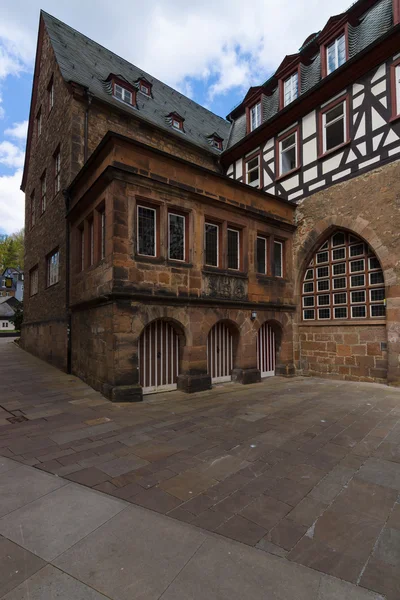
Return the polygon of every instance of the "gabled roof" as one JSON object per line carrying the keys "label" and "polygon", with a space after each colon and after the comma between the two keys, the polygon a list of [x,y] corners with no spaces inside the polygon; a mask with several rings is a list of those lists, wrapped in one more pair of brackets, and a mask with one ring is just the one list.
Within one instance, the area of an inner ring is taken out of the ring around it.
{"label": "gabled roof", "polygon": [[[217,156],[219,152],[210,146],[207,137],[211,131],[215,131],[224,139],[228,138],[230,125],[228,121],[216,115],[174,89],[85,36],[42,10],[41,15],[50,38],[58,65],[65,81],[77,83],[85,88],[96,98],[161,128],[182,139],[182,132],[177,132],[166,122],[166,117],[171,114],[179,114],[185,121],[185,137],[188,141]],[[127,105],[112,96],[112,91],[107,83],[110,74],[114,74],[134,86],[139,79],[144,79],[152,85],[152,98],[141,94],[137,96],[137,108]]]}

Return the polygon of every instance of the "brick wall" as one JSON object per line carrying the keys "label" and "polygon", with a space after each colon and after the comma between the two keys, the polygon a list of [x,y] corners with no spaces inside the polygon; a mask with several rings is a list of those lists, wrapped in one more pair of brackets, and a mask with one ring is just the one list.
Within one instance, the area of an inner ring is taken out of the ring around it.
{"label": "brick wall", "polygon": [[299,326],[300,367],[303,374],[321,377],[326,377],[356,381],[369,381],[386,382],[387,370],[386,332],[386,326],[354,326],[339,327]]}

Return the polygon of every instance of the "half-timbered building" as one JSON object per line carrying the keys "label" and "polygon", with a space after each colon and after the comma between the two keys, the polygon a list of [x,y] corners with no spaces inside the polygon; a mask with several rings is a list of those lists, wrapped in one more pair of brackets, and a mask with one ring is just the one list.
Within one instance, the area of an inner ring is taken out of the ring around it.
{"label": "half-timbered building", "polygon": [[321,31],[308,37],[297,54],[286,56],[273,76],[260,86],[252,87],[226,121],[46,13],[41,13],[23,186],[26,196],[26,252],[25,321],[22,334],[22,346],[61,368],[73,372],[114,400],[137,400],[148,393],[179,388],[190,392],[232,379],[248,384],[272,375],[312,375],[400,384],[400,259],[400,182],[400,0],[359,0],[343,14],[332,17]]}

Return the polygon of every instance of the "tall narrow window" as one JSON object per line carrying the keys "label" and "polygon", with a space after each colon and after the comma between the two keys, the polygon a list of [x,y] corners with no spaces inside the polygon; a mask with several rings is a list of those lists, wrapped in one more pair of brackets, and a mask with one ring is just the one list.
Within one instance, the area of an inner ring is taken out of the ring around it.
{"label": "tall narrow window", "polygon": [[322,113],[322,126],[323,148],[324,153],[339,146],[347,141],[347,121],[348,117],[347,110],[347,103],[345,99],[331,108]]}
{"label": "tall narrow window", "polygon": [[92,217],[88,222],[88,227],[89,245],[88,243],[89,249],[88,247],[89,253],[89,266],[92,266],[94,263],[94,222]]}
{"label": "tall narrow window", "polygon": [[106,220],[105,214],[105,210],[104,206],[100,212],[100,258],[101,260],[105,258],[105,252],[106,232],[106,226],[105,228]]}
{"label": "tall narrow window", "polygon": [[172,213],[168,213],[168,255],[169,259],[174,260],[184,261],[186,249],[185,247],[186,243],[185,236],[186,238],[186,220],[185,216]]}
{"label": "tall narrow window", "polygon": [[85,269],[85,241],[84,224],[82,224],[79,229],[79,270],[82,271]]}
{"label": "tall narrow window", "polygon": [[34,226],[36,221],[36,207],[35,190],[33,190],[30,197],[30,226],[31,230]]}
{"label": "tall narrow window", "polygon": [[227,228],[227,235],[228,265],[228,269],[236,270],[240,270],[240,233],[238,230]]}
{"label": "tall narrow window", "polygon": [[47,286],[49,287],[55,284],[59,281],[59,251],[55,250],[48,256],[47,261]]}
{"label": "tall narrow window", "polygon": [[47,192],[46,175],[46,171],[43,172],[41,179],[41,213],[44,213],[46,209],[47,203]]}
{"label": "tall narrow window", "polygon": [[55,154],[54,157],[54,193],[55,195],[60,191],[61,187],[61,159],[60,150],[58,149]]}
{"label": "tall narrow window", "polygon": [[253,187],[259,187],[260,183],[260,156],[258,155],[251,159],[246,162],[246,183]]}
{"label": "tall narrow window", "polygon": [[260,102],[251,107],[250,110],[250,131],[252,131],[261,125],[261,104]]}
{"label": "tall narrow window", "polygon": [[36,120],[37,128],[37,137],[39,138],[41,134],[42,130],[42,113],[41,108],[40,108],[37,114]]}
{"label": "tall narrow window", "polygon": [[257,258],[256,256],[257,262],[257,273],[263,274],[267,274],[267,239],[261,236],[257,236]]}
{"label": "tall narrow window", "polygon": [[54,105],[54,84],[53,77],[52,77],[47,89],[48,93],[48,112],[50,113]]}
{"label": "tall narrow window", "polygon": [[205,265],[217,267],[219,266],[219,226],[214,224],[205,223]]}
{"label": "tall narrow window", "polygon": [[29,275],[30,276],[29,285],[30,296],[36,295],[38,292],[38,266],[36,265],[35,267],[30,270]]}
{"label": "tall narrow window", "polygon": [[154,209],[142,206],[138,206],[137,211],[137,252],[142,255],[149,256],[156,256],[156,210]]}
{"label": "tall narrow window", "polygon": [[283,277],[283,243],[278,241],[274,241],[274,273],[275,277]]}
{"label": "tall narrow window", "polygon": [[289,77],[284,81],[284,106],[286,106],[295,100],[299,96],[298,89],[298,72],[295,72]]}
{"label": "tall narrow window", "polygon": [[297,130],[279,141],[279,175],[281,176],[286,174],[292,171],[298,167],[298,148],[297,146],[298,142],[297,137],[298,133],[297,134]]}
{"label": "tall narrow window", "polygon": [[346,40],[344,32],[342,35],[335,39],[332,43],[328,45],[326,49],[327,73],[328,75],[342,65],[346,60]]}

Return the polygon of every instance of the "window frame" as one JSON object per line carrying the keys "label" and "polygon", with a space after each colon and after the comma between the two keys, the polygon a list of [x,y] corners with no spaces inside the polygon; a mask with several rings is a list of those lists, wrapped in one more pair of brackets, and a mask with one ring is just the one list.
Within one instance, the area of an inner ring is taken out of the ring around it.
{"label": "window frame", "polygon": [[[136,255],[141,258],[150,259],[156,259],[159,255],[160,242],[159,239],[159,209],[157,206],[138,200],[136,207]],[[139,252],[139,208],[153,211],[154,215],[154,255],[147,254],[143,254]]]}
{"label": "window frame", "polygon": [[[344,18],[337,22],[334,26],[329,28],[325,33],[323,31],[320,37],[321,71],[322,79],[333,73],[349,60],[348,26],[346,14]],[[344,34],[345,38],[345,62],[329,73],[328,72],[328,64],[327,62],[328,56],[327,48]]]}
{"label": "window frame", "polygon": [[[241,230],[234,226],[228,225],[226,230],[227,234],[226,241],[227,239],[226,246],[226,259],[227,263],[226,263],[228,271],[241,271],[242,264],[241,255],[242,248],[241,237]],[[237,267],[229,267],[229,241],[228,230],[237,234]]]}
{"label": "window frame", "polygon": [[[264,275],[268,276],[270,272],[268,261],[269,251],[268,245],[269,243],[269,237],[265,234],[261,233],[257,233],[256,240],[255,265],[255,269],[256,273],[260,275]],[[263,272],[258,269],[258,239],[262,239],[265,244],[264,251],[265,267],[265,271]]]}
{"label": "window frame", "polygon": [[77,266],[79,266],[79,268],[78,272],[82,272],[84,271],[86,266],[85,263],[86,258],[85,247],[85,231],[84,222],[83,222],[78,226],[79,238],[79,262]]}
{"label": "window frame", "polygon": [[[148,82],[144,79],[139,79],[138,82],[138,91],[144,95],[148,97],[151,97],[152,91],[152,84]],[[142,87],[146,89],[146,91],[143,91]]]}
{"label": "window frame", "polygon": [[53,155],[54,165],[54,197],[60,192],[61,188],[61,155],[60,148],[59,145]]}
{"label": "window frame", "polygon": [[211,146],[220,151],[224,150],[223,149],[223,139],[218,137],[218,136],[213,135],[215,136],[211,136]]}
{"label": "window frame", "polygon": [[[36,265],[29,270],[29,296],[31,297],[37,295],[39,291],[39,267],[37,263]],[[34,273],[36,277],[35,281],[35,285],[36,291],[33,291],[33,275]]]}
{"label": "window frame", "polygon": [[391,69],[390,76],[390,81],[391,113],[391,117],[390,121],[396,120],[400,118],[400,58],[399,58],[391,64],[390,69]]}
{"label": "window frame", "polygon": [[95,262],[95,250],[94,227],[94,219],[92,214],[87,218],[88,238],[88,268],[94,266]]}
{"label": "window frame", "polygon": [[43,215],[47,208],[47,174],[45,169],[40,178],[41,201],[40,207],[41,209],[41,215]]}
{"label": "window frame", "polygon": [[37,113],[36,118],[36,125],[37,135],[37,139],[39,139],[42,133],[42,129],[43,125],[42,120],[42,107],[40,106]]}
{"label": "window frame", "polygon": [[[60,251],[58,247],[55,249],[46,256],[46,289],[52,287],[57,284],[60,280]],[[51,273],[51,259],[57,255],[57,267],[56,280],[52,282]]]}
{"label": "window frame", "polygon": [[36,223],[36,206],[35,189],[33,189],[30,195],[30,223],[29,221],[30,226],[30,230],[32,230]]}
{"label": "window frame", "polygon": [[[350,143],[350,109],[349,94],[345,94],[326,105],[320,108],[319,115],[319,130],[318,134],[319,148],[319,159],[338,151],[346,145]],[[327,114],[341,104],[344,105],[343,117],[344,125],[344,141],[329,150],[326,149],[326,114]]]}
{"label": "window frame", "polygon": [[[188,214],[177,211],[172,208],[169,208],[167,214],[167,252],[168,260],[174,262],[183,263],[188,262],[188,246],[187,242],[188,234]],[[170,216],[173,216],[181,218],[184,220],[184,225],[183,230],[184,234],[183,239],[183,259],[172,258],[170,255]]]}
{"label": "window frame", "polygon": [[[136,107],[136,88],[121,80],[117,78],[112,78],[112,96],[118,101],[129,106]],[[117,86],[126,92],[130,93],[130,102],[124,101],[124,93],[122,93],[122,98],[118,98],[116,94],[116,88]]]}
{"label": "window frame", "polygon": [[[336,34],[330,41],[325,43],[325,62],[326,74],[329,75],[335,71],[348,61],[348,44],[346,32],[344,28],[341,33]],[[329,48],[333,46],[335,47],[335,68],[329,71],[329,65],[328,60]],[[343,63],[339,65],[339,50],[338,52],[339,44],[339,39],[344,38],[345,57]]]}
{"label": "window frame", "polygon": [[[275,239],[274,237],[272,246],[273,248],[272,260],[273,268],[273,276],[278,278],[283,279],[285,275],[285,241],[280,239]],[[280,245],[281,249],[281,273],[278,275],[275,270],[275,246],[276,244]]]}
{"label": "window frame", "polygon": [[47,87],[48,99],[48,114],[49,116],[54,106],[54,76],[52,75],[50,79],[49,83]]}
{"label": "window frame", "polygon": [[[262,98],[260,97],[248,107],[248,133],[250,133],[254,131],[259,127],[261,126],[262,122]],[[259,121],[257,125],[253,127],[252,122],[252,111],[257,108],[258,106],[259,108]]]}
{"label": "window frame", "polygon": [[[289,176],[297,171],[301,168],[301,159],[300,136],[300,129],[299,125],[296,125],[276,138],[276,152],[275,150],[276,157],[276,180],[288,177]],[[282,152],[281,147],[283,142],[294,134],[295,136],[295,146],[296,166],[292,169],[282,174]]]}
{"label": "window frame", "polygon": [[[300,94],[301,87],[301,78],[300,63],[297,68],[287,75],[281,80],[281,108],[285,108],[295,101],[295,100],[299,98]],[[285,88],[287,82],[292,80],[293,76],[297,76],[297,96],[286,103],[286,99]]]}
{"label": "window frame", "polygon": [[[243,170],[246,184],[255,189],[262,189],[263,185],[262,176],[262,170],[261,166],[262,162],[262,155],[260,151],[257,151],[246,157],[242,160],[244,160]],[[256,158],[258,159],[258,176],[257,183],[253,182],[254,183],[249,183],[248,178],[249,173],[255,169],[248,171],[248,163]]]}
{"label": "window frame", "polygon": [[98,253],[99,261],[103,260],[106,255],[106,219],[105,204],[104,202],[99,206],[97,208],[98,236]]}
{"label": "window frame", "polygon": [[[221,268],[221,255],[220,251],[221,247],[221,223],[216,222],[211,219],[206,218],[204,222],[204,266],[208,268]],[[212,226],[217,228],[217,237],[216,235],[217,243],[216,253],[217,255],[217,264],[213,265],[206,262],[207,258],[206,245],[207,238],[206,237],[206,226]]]}

